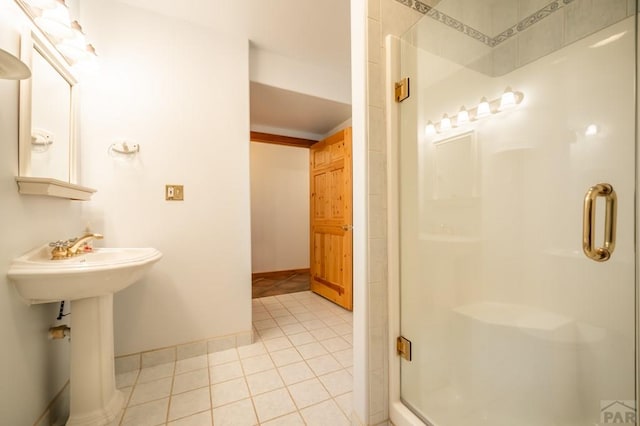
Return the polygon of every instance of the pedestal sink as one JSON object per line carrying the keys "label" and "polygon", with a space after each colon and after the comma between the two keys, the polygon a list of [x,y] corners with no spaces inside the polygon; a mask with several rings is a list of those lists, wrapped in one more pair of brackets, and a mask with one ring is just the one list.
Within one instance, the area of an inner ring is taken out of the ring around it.
{"label": "pedestal sink", "polygon": [[123,406],[123,396],[115,387],[113,332],[113,294],[137,282],[162,255],[158,250],[151,248],[102,248],[63,260],[50,260],[50,247],[43,246],[13,260],[7,275],[23,299],[29,304],[36,304],[72,300],[72,323],[70,385],[70,415],[67,425],[75,426],[104,425],[114,420]]}

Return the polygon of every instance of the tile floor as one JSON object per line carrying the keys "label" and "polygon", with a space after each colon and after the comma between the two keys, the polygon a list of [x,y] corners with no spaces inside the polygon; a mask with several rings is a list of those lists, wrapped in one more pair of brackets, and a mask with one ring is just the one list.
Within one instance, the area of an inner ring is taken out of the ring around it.
{"label": "tile floor", "polygon": [[279,295],[310,290],[310,275],[308,271],[304,272],[288,272],[284,271],[281,273],[275,273],[268,277],[252,278],[252,298],[260,298],[270,296]]}
{"label": "tile floor", "polygon": [[117,375],[117,383],[126,397],[126,408],[113,425],[140,426],[169,425],[173,426],[274,425],[326,425],[337,426],[350,424],[352,380],[352,313],[310,292],[296,293],[253,299],[254,344]]}

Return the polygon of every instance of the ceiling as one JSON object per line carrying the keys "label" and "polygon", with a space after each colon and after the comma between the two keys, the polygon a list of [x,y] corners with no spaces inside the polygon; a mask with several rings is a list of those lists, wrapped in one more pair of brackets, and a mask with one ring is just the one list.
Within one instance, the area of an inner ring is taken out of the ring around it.
{"label": "ceiling", "polygon": [[[350,78],[350,0],[180,0],[118,0],[124,3],[214,29],[219,32],[243,37],[250,40],[252,48],[271,52],[312,66],[316,65],[346,79]],[[323,134],[352,116],[348,105],[330,100],[252,82],[251,87],[251,126],[262,126],[286,129],[309,134]]]}

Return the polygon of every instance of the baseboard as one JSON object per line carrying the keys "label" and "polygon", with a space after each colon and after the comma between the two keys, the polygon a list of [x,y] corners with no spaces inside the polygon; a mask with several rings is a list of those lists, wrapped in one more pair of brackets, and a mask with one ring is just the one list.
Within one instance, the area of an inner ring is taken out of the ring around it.
{"label": "baseboard", "polygon": [[276,271],[264,272],[252,273],[252,280],[263,278],[261,279],[276,279],[285,276],[295,274],[301,274],[310,272],[310,268],[305,268],[303,269],[296,269]]}
{"label": "baseboard", "polygon": [[166,363],[174,362],[193,357],[205,355],[216,352],[237,347],[248,345],[253,343],[253,331],[245,332],[192,342],[130,354],[115,357],[115,366],[116,374],[126,373],[127,372]]}

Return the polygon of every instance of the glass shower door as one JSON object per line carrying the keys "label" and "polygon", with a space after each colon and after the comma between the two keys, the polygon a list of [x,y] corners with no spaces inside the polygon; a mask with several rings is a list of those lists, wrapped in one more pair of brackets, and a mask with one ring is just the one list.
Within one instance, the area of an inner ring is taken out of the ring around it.
{"label": "glass shower door", "polygon": [[[411,77],[411,97],[402,102],[399,154],[401,334],[412,342],[412,361],[401,360],[401,398],[405,404],[426,422],[436,426],[472,425],[511,426],[574,426],[606,424],[635,417],[635,234],[636,2],[624,1],[559,0],[546,2],[442,0],[434,9],[423,7],[424,16],[401,40],[402,77]],[[600,246],[613,249],[609,260],[597,261],[587,256],[582,243],[587,236],[593,240],[592,258]],[[586,206],[585,195],[599,184],[609,184],[617,196],[615,210],[613,196],[593,190]]]}

